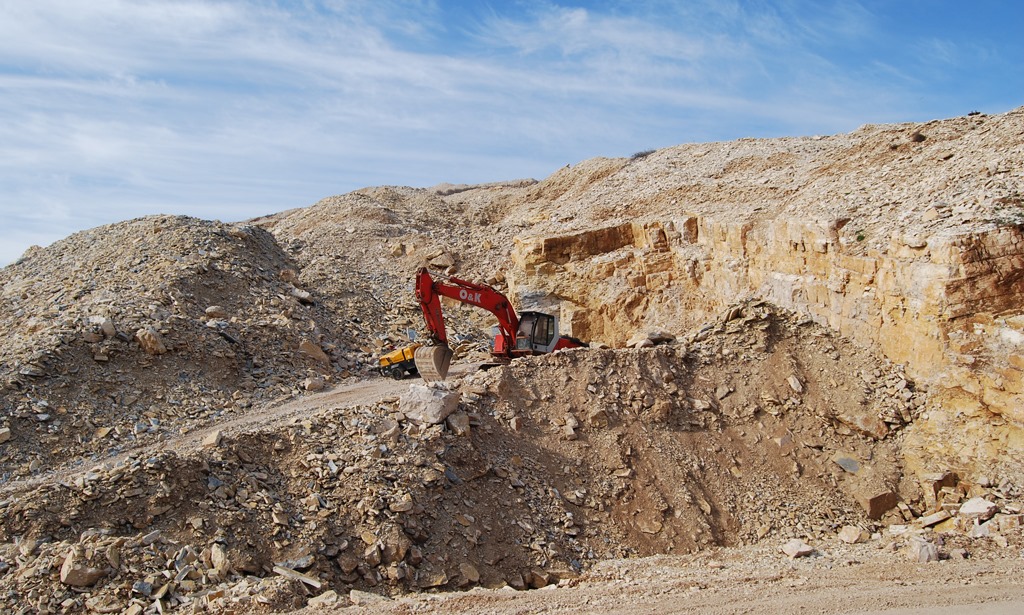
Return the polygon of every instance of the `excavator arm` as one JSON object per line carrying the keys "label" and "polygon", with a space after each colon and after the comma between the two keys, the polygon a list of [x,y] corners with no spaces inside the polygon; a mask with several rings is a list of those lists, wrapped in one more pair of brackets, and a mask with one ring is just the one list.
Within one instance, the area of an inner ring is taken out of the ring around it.
{"label": "excavator arm", "polygon": [[437,343],[446,344],[447,339],[440,300],[441,295],[490,311],[498,319],[500,331],[509,339],[514,339],[519,320],[510,302],[505,295],[489,286],[449,276],[443,281],[435,281],[424,266],[418,273],[416,279],[416,293],[429,331]]}
{"label": "excavator arm", "polygon": [[514,342],[519,320],[509,300],[501,293],[489,286],[449,276],[443,281],[434,280],[425,266],[416,275],[416,293],[431,339],[431,344],[416,349],[415,360],[418,370],[425,381],[445,380],[453,354],[449,346],[442,311],[440,297],[448,297],[489,311],[498,319],[502,340],[496,342],[496,350],[508,353]]}
{"label": "excavator arm", "polygon": [[[428,382],[443,381],[452,363],[452,349],[447,342],[447,333],[444,327],[444,316],[441,312],[441,297],[448,297],[486,310],[496,316],[502,333],[504,353],[515,344],[515,334],[519,321],[508,298],[487,285],[455,277],[448,277],[441,281],[435,280],[424,266],[416,275],[416,296],[430,335],[430,344],[416,349],[416,367],[423,379]],[[496,340],[496,351],[500,342]]]}

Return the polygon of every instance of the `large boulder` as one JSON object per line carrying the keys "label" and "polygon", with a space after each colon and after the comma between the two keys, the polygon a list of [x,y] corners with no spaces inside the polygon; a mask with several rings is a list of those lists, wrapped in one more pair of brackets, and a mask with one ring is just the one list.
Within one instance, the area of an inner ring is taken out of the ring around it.
{"label": "large boulder", "polygon": [[457,410],[461,394],[457,391],[449,391],[415,384],[410,386],[409,391],[400,397],[399,406],[399,411],[409,419],[416,422],[434,425],[440,423]]}

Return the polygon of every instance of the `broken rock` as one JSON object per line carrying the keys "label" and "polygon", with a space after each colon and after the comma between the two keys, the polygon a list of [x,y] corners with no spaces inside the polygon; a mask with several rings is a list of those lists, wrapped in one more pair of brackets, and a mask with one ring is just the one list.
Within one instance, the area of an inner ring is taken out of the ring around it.
{"label": "broken rock", "polygon": [[60,581],[66,585],[77,587],[91,587],[108,574],[107,570],[89,566],[84,560],[84,552],[79,549],[75,549],[67,554],[60,571]]}
{"label": "broken rock", "polygon": [[470,416],[464,412],[455,412],[447,417],[447,425],[456,436],[467,436],[471,433]]}
{"label": "broken rock", "polygon": [[166,353],[168,350],[160,333],[155,329],[151,327],[146,327],[137,330],[135,336],[142,348],[147,354],[154,355],[160,355]]}
{"label": "broken rock", "polygon": [[321,363],[326,364],[330,364],[330,358],[323,350],[320,346],[307,339],[303,339],[299,345],[299,351],[309,357]]}
{"label": "broken rock", "polygon": [[815,549],[800,539],[792,539],[783,545],[781,549],[786,555],[792,559],[809,556],[814,553]]}
{"label": "broken rock", "polygon": [[350,590],[349,598],[353,605],[358,606],[366,606],[391,601],[389,597],[369,592],[354,589]]}
{"label": "broken rock", "polygon": [[399,398],[399,411],[409,419],[415,422],[433,425],[439,424],[458,409],[460,395],[459,391],[446,391],[422,385],[410,385],[410,390]]}
{"label": "broken rock", "polygon": [[938,547],[934,544],[918,537],[911,538],[908,550],[908,555],[911,560],[921,563],[935,562],[939,560]]}
{"label": "broken rock", "polygon": [[208,318],[219,319],[223,319],[227,317],[228,313],[226,309],[222,306],[217,305],[213,305],[205,308],[205,314]]}
{"label": "broken rock", "polygon": [[961,506],[958,512],[959,516],[969,519],[976,519],[982,521],[990,519],[998,510],[998,506],[994,503],[980,497],[976,497],[970,499]]}
{"label": "broken rock", "polygon": [[839,532],[838,537],[843,543],[852,544],[866,542],[868,538],[867,532],[861,528],[856,526],[844,526]]}
{"label": "broken rock", "polygon": [[863,508],[870,519],[879,520],[887,512],[897,506],[898,500],[898,495],[891,490],[883,487],[873,486],[869,484],[859,484],[853,486],[853,493],[854,497]]}

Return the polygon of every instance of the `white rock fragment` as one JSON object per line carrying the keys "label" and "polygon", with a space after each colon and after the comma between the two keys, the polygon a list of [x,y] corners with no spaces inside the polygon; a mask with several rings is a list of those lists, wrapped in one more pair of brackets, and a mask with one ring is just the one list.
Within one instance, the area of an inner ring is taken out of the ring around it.
{"label": "white rock fragment", "polygon": [[358,606],[365,606],[392,601],[389,597],[369,592],[354,589],[350,590],[349,598],[353,605]]}
{"label": "white rock fragment", "polygon": [[216,448],[220,443],[222,439],[222,430],[216,430],[211,432],[204,437],[201,445],[205,448]]}
{"label": "white rock fragment", "polygon": [[969,519],[986,520],[991,518],[998,510],[998,506],[994,503],[980,497],[976,497],[968,500],[960,507],[958,514],[962,517]]}
{"label": "white rock fragment", "polygon": [[809,556],[814,553],[815,549],[800,539],[791,539],[780,548],[786,555],[792,559]]}
{"label": "white rock fragment", "polygon": [[867,532],[860,527],[847,525],[843,527],[838,534],[838,538],[844,543],[851,544],[866,542],[868,538]]}
{"label": "white rock fragment", "polygon": [[399,402],[399,411],[411,421],[434,425],[439,424],[458,409],[460,395],[459,391],[447,391],[426,386],[425,385],[410,385],[409,391],[401,396]]}
{"label": "white rock fragment", "polygon": [[907,553],[910,560],[922,563],[934,562],[939,560],[939,553],[936,545],[921,538],[917,537],[912,537]]}

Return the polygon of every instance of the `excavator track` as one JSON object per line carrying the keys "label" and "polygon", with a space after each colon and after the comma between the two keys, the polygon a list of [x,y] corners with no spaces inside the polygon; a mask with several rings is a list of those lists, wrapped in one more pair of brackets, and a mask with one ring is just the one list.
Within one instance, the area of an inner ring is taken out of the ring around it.
{"label": "excavator track", "polygon": [[414,359],[417,370],[424,381],[428,383],[445,381],[449,371],[453,354],[451,348],[446,345],[436,345],[432,346],[421,346],[415,350]]}

